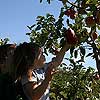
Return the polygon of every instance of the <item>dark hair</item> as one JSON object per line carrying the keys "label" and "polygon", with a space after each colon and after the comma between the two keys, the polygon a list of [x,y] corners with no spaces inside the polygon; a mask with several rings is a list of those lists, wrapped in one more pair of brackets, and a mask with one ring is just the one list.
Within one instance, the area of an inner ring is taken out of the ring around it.
{"label": "dark hair", "polygon": [[35,58],[38,51],[39,47],[37,44],[33,43],[30,42],[30,43],[25,42],[16,47],[16,49],[14,53],[14,64],[16,68],[16,78],[17,78],[23,75],[24,73],[25,75],[30,67],[31,65],[32,67]]}
{"label": "dark hair", "polygon": [[8,53],[10,51],[14,50],[15,46],[14,44],[3,44],[5,45],[1,45],[0,48],[0,63],[3,63],[6,59],[8,56],[7,52]]}
{"label": "dark hair", "polygon": [[[3,44],[5,45],[1,45],[0,48],[0,64],[5,64],[6,59],[7,61],[8,55],[8,51],[9,53],[13,53],[13,52],[15,49],[15,44]],[[0,67],[0,71],[1,73],[1,69]]]}

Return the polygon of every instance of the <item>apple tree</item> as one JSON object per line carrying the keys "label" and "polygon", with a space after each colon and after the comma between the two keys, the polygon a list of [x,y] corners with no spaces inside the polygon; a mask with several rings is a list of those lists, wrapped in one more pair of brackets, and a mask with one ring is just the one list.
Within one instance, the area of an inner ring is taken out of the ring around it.
{"label": "apple tree", "polygon": [[[63,7],[61,7],[60,13],[58,18],[55,18],[54,15],[53,15],[49,13],[45,15],[47,16],[37,16],[36,23],[30,26],[26,26],[29,28],[30,32],[25,34],[29,35],[31,41],[34,42],[38,43],[39,45],[43,47],[45,54],[51,53],[55,56],[58,52],[59,54],[59,50],[64,44],[66,39],[71,46],[69,50],[70,54],[70,57],[66,57],[64,58],[70,62],[69,66],[65,63],[62,63],[62,66],[66,66],[64,67],[57,68],[62,71],[61,72],[61,73],[55,75],[52,83],[52,87],[51,91],[53,91],[52,97],[54,100],[58,100],[62,98],[63,100],[67,99],[68,100],[85,100],[87,99],[92,100],[96,100],[96,98],[100,98],[100,89],[99,91],[100,85],[100,33],[99,35],[100,29],[100,0],[73,0],[73,2],[69,0],[58,0],[58,2],[63,4]],[[93,68],[90,67],[86,69],[84,69],[83,63],[85,63],[85,59],[86,57],[90,57],[93,59],[95,59],[96,65],[98,71],[96,73]],[[46,1],[50,4],[53,0],[48,0]],[[56,98],[53,97],[54,94]],[[39,1],[42,3],[42,0]]]}

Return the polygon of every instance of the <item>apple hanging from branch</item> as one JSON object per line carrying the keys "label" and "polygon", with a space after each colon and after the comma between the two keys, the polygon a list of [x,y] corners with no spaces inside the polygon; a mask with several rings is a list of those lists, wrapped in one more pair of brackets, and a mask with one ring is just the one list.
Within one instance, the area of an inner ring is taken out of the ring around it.
{"label": "apple hanging from branch", "polygon": [[95,40],[98,38],[98,33],[96,32],[92,32],[91,35],[92,39]]}
{"label": "apple hanging from branch", "polygon": [[76,11],[72,8],[68,9],[64,12],[65,14],[66,15],[72,19],[75,19],[76,15]]}
{"label": "apple hanging from branch", "polygon": [[95,20],[93,16],[90,16],[85,18],[85,22],[88,27],[91,27],[95,25]]}
{"label": "apple hanging from branch", "polygon": [[66,29],[65,35],[66,39],[69,44],[74,45],[78,43],[78,39],[73,29],[69,28],[68,29],[67,31]]}
{"label": "apple hanging from branch", "polygon": [[96,22],[99,26],[100,24],[100,10],[97,10],[96,13]]}

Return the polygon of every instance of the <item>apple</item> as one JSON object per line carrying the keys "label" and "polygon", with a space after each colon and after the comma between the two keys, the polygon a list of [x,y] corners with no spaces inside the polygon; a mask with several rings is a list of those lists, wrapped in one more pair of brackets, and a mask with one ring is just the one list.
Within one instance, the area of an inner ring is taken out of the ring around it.
{"label": "apple", "polygon": [[100,11],[98,9],[96,12],[96,23],[100,25]]}
{"label": "apple", "polygon": [[95,18],[94,20],[93,16],[88,16],[90,17],[86,17],[85,21],[87,26],[91,27],[95,25]]}
{"label": "apple", "polygon": [[66,15],[72,19],[76,18],[75,17],[76,12],[73,8],[69,8],[71,9],[67,9],[65,12],[65,16]]}
{"label": "apple", "polygon": [[74,31],[75,30],[73,30],[70,28],[67,29],[69,30],[66,30],[65,34],[67,42],[70,44],[74,44],[75,45],[78,41],[78,39]]}
{"label": "apple", "polygon": [[76,12],[73,8],[69,10],[71,11],[70,17],[71,19],[75,19],[76,15]]}
{"label": "apple", "polygon": [[98,33],[96,32],[92,32],[91,35],[92,39],[95,40],[98,38]]}
{"label": "apple", "polygon": [[94,78],[97,80],[99,80],[100,78],[99,74],[96,74]]}
{"label": "apple", "polygon": [[65,14],[66,15],[69,17],[71,13],[71,11],[72,10],[68,9],[64,12]]}
{"label": "apple", "polygon": [[70,8],[71,14],[75,15],[74,14],[77,12],[72,8]]}
{"label": "apple", "polygon": [[75,19],[76,15],[75,14],[71,14],[70,17],[71,19]]}
{"label": "apple", "polygon": [[96,20],[96,22],[99,26],[100,24],[100,17],[97,17]]}

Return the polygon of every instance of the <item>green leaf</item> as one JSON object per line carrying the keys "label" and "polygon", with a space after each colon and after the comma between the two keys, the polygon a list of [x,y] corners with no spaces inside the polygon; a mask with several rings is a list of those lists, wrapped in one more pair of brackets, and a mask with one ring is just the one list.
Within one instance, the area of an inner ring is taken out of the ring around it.
{"label": "green leaf", "polygon": [[78,52],[76,49],[74,52],[74,57],[77,58]]}
{"label": "green leaf", "polygon": [[32,29],[36,24],[33,24],[30,28]]}
{"label": "green leaf", "polygon": [[30,29],[31,31],[31,27],[30,26],[26,26]]}
{"label": "green leaf", "polygon": [[66,23],[67,21],[67,25],[69,25],[69,19],[67,19]]}
{"label": "green leaf", "polygon": [[80,51],[83,56],[85,55],[85,48],[81,46],[80,47]]}
{"label": "green leaf", "polygon": [[73,57],[73,52],[75,48],[76,47],[72,47],[70,50],[71,57]]}
{"label": "green leaf", "polygon": [[100,25],[97,25],[98,30],[100,30]]}
{"label": "green leaf", "polygon": [[91,11],[96,11],[96,9],[97,9],[95,5],[91,5],[90,8]]}
{"label": "green leaf", "polygon": [[62,3],[65,5],[68,0],[62,0]]}
{"label": "green leaf", "polygon": [[26,35],[30,35],[32,33],[26,33]]}
{"label": "green leaf", "polygon": [[35,29],[35,31],[42,29],[41,28],[41,26],[39,24]]}
{"label": "green leaf", "polygon": [[50,5],[50,0],[48,0],[47,1]]}
{"label": "green leaf", "polygon": [[89,53],[85,56],[87,57],[92,55],[94,53]]}
{"label": "green leaf", "polygon": [[87,0],[86,3],[87,4],[97,4],[97,0]]}
{"label": "green leaf", "polygon": [[63,37],[60,41],[60,45],[62,48],[65,42]]}
{"label": "green leaf", "polygon": [[5,38],[3,42],[3,44],[7,44],[7,43],[9,40],[9,38]]}
{"label": "green leaf", "polygon": [[40,0],[40,4],[42,1],[43,0]]}

